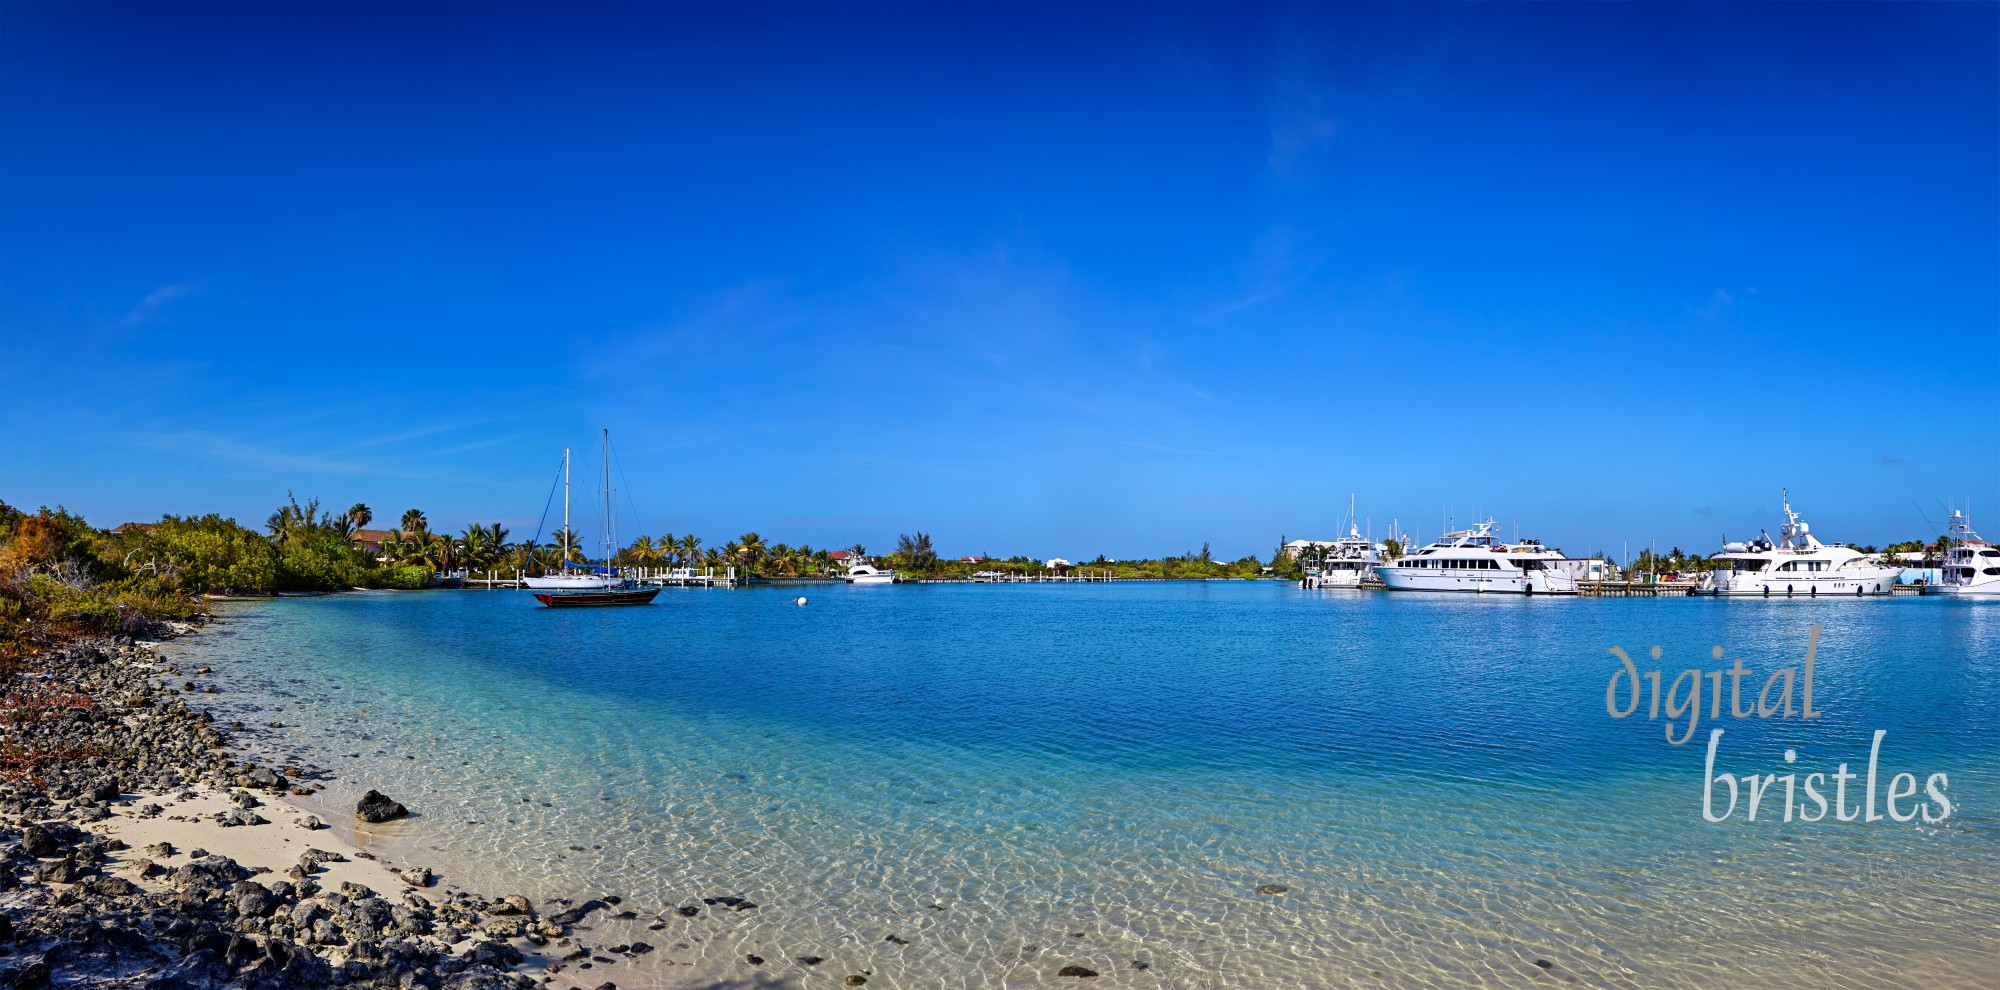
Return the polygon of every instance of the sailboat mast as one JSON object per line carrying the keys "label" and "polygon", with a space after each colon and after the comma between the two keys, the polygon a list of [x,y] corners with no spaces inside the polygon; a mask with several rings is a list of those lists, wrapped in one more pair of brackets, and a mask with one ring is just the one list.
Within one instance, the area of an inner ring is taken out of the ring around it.
{"label": "sailboat mast", "polygon": [[604,488],[605,552],[604,562],[607,568],[611,566],[612,548],[614,540],[612,529],[611,491],[609,480],[609,463],[608,428],[604,428],[602,440],[604,446],[603,455],[603,484]]}
{"label": "sailboat mast", "polygon": [[571,448],[566,446],[564,458],[564,494],[565,498],[563,536],[563,566],[567,567],[567,553],[570,548],[571,536],[569,512],[570,508],[570,474]]}

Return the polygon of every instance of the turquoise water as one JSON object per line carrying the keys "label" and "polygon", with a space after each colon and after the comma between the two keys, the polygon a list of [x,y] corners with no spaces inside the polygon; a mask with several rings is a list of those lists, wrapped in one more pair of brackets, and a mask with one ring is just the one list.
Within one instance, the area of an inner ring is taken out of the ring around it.
{"label": "turquoise water", "polygon": [[[336,771],[324,807],[350,813],[355,793],[376,786],[408,802],[420,817],[366,839],[392,855],[416,857],[472,888],[547,897],[619,894],[641,918],[586,935],[599,945],[641,937],[662,951],[604,974],[622,986],[833,985],[852,972],[889,987],[1048,986],[1065,964],[1098,970],[1100,985],[1143,987],[1517,986],[1548,981],[1611,987],[1992,985],[2000,944],[2000,606],[1926,599],[1848,601],[1558,600],[1303,591],[1284,584],[1244,583],[668,589],[653,607],[552,612],[516,592],[361,593],[230,606],[226,624],[173,647],[217,668],[219,716],[295,727],[252,730],[254,745]],[[1879,790],[1898,772],[1947,775],[1952,814],[1940,822],[1783,822],[1782,790],[1768,792],[1757,821],[1702,819],[1709,728],[1724,728],[1716,770],[1740,774],[1866,772],[1873,733],[1883,729]],[[1720,717],[1704,701],[1693,740],[1668,746],[1661,721],[1610,718],[1604,696],[1621,645],[1643,671],[1747,663],[1752,697],[1774,667],[1801,667],[1816,623],[1814,721]],[[720,895],[749,897],[755,908],[645,926],[670,907]]]}

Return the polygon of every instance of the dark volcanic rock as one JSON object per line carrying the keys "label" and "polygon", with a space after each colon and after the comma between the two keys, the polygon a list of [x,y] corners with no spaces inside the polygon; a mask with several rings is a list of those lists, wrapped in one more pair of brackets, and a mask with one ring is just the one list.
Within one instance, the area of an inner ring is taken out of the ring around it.
{"label": "dark volcanic rock", "polygon": [[511,945],[496,941],[485,941],[479,943],[466,952],[463,958],[469,965],[488,965],[500,968],[510,967],[523,961],[524,957],[522,953]]}
{"label": "dark volcanic rock", "polygon": [[1064,977],[1087,978],[1100,975],[1095,971],[1079,965],[1068,965],[1059,970],[1057,975]]}
{"label": "dark volcanic rock", "polygon": [[597,899],[591,899],[577,906],[549,916],[549,920],[558,925],[566,927],[574,925],[582,921],[593,911],[605,909],[611,906],[607,902]]}
{"label": "dark volcanic rock", "polygon": [[239,916],[248,917],[263,917],[270,914],[277,906],[279,899],[271,890],[258,883],[246,880],[235,883],[229,890],[229,899]]}
{"label": "dark volcanic rock", "polygon": [[55,857],[82,838],[81,831],[64,822],[45,822],[23,828],[20,848],[30,855],[40,858]]}
{"label": "dark volcanic rock", "polygon": [[357,816],[366,822],[379,823],[406,817],[409,811],[404,805],[372,789],[357,804]]}

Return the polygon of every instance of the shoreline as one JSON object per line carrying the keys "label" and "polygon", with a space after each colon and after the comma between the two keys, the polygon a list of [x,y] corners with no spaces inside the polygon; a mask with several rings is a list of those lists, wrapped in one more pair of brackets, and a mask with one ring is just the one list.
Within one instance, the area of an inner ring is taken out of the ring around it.
{"label": "shoreline", "polygon": [[[24,990],[81,981],[97,985],[193,988],[231,986],[275,987],[578,988],[601,990],[616,964],[653,951],[641,941],[605,948],[579,938],[594,913],[618,914],[618,897],[532,903],[525,897],[464,889],[415,862],[393,862],[367,850],[359,824],[330,826],[302,804],[330,774],[308,766],[267,767],[245,759],[211,715],[187,704],[201,672],[182,671],[153,641],[108,637],[78,640],[24,659],[16,683],[16,719],[5,731],[9,750],[64,753],[44,776],[0,781],[0,984]],[[394,820],[371,828],[390,836],[401,828]],[[176,625],[176,637],[197,629]]]}

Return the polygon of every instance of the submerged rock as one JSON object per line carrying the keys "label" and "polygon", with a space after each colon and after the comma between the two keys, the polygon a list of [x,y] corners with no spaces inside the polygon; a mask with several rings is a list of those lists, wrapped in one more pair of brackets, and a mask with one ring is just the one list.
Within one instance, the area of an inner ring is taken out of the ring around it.
{"label": "submerged rock", "polygon": [[1095,977],[1100,975],[1095,971],[1079,965],[1067,965],[1058,971],[1057,975],[1063,977],[1084,978]]}
{"label": "submerged rock", "polygon": [[605,901],[597,899],[592,899],[574,907],[550,916],[548,920],[565,927],[574,925],[582,921],[593,911],[605,909],[611,906]]}
{"label": "submerged rock", "polygon": [[400,803],[375,790],[370,789],[357,804],[357,816],[364,821],[371,823],[380,823],[408,816],[408,809]]}

